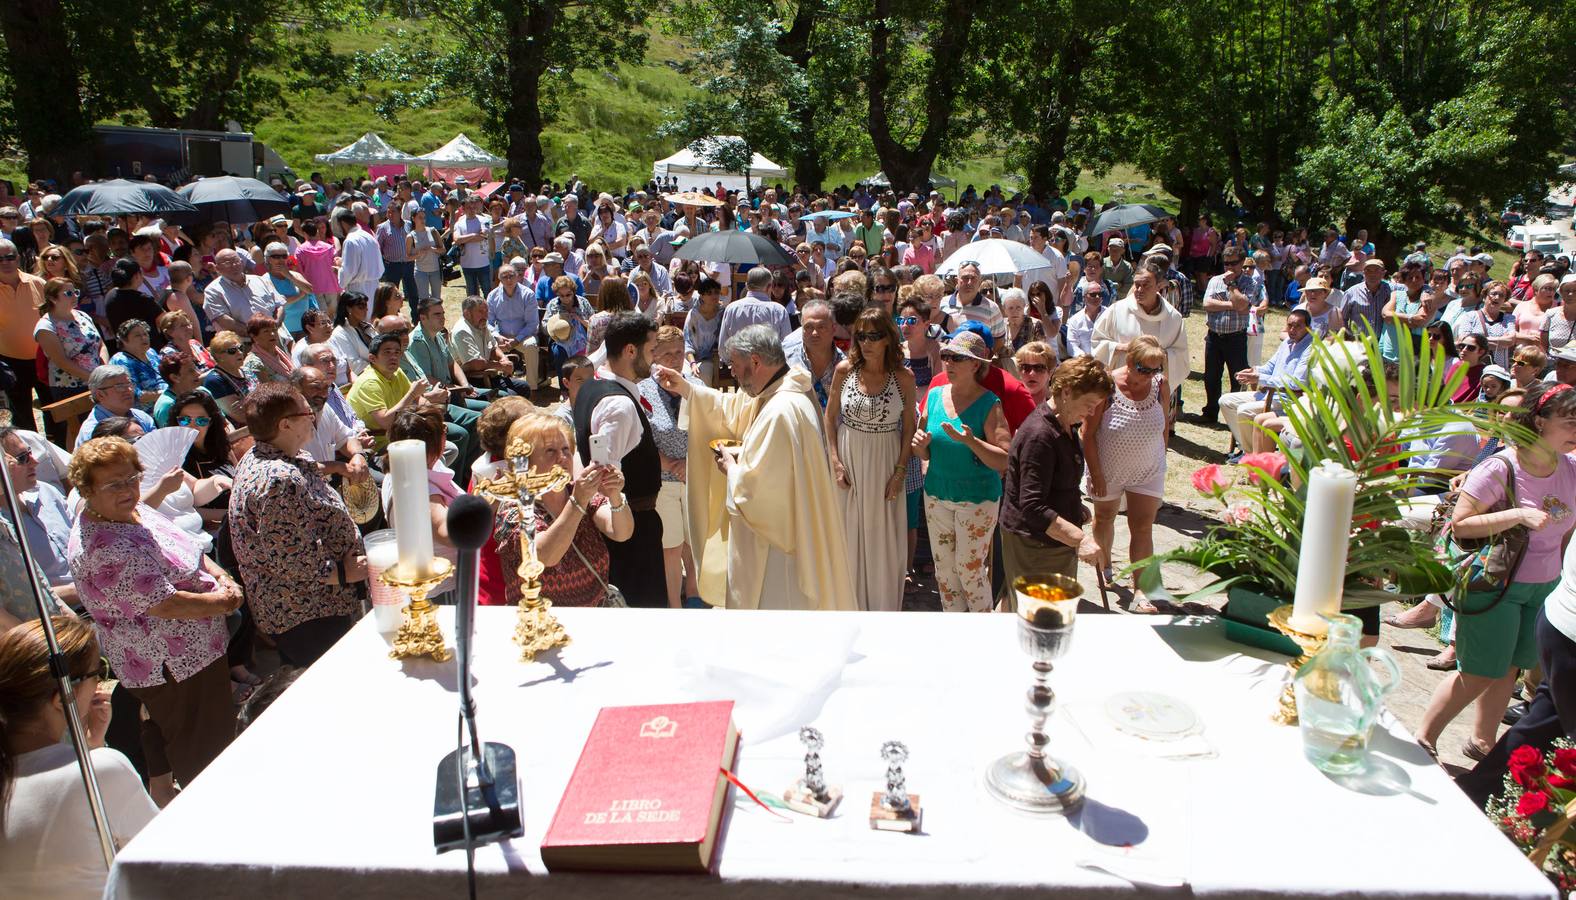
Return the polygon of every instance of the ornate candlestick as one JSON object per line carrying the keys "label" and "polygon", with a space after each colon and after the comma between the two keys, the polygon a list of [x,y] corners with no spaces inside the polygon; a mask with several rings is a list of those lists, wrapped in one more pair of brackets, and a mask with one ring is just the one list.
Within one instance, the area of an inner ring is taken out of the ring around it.
{"label": "ornate candlestick", "polygon": [[403,621],[395,637],[390,657],[396,659],[404,659],[429,656],[440,663],[452,658],[433,614],[433,608],[427,597],[431,590],[452,574],[453,562],[441,557],[433,557],[426,573],[408,574],[401,565],[396,565],[383,572],[381,577],[385,583],[396,589],[408,592],[411,601],[403,609]]}
{"label": "ornate candlestick", "polygon": [[1284,725],[1298,725],[1299,719],[1295,690],[1296,676],[1301,667],[1323,648],[1327,638],[1327,632],[1312,633],[1292,625],[1294,605],[1288,604],[1276,608],[1267,616],[1269,624],[1296,642],[1303,652],[1302,656],[1288,661],[1289,675],[1275,712],[1271,716],[1272,721]]}
{"label": "ornate candlestick", "polygon": [[1040,813],[1067,813],[1079,805],[1084,797],[1085,782],[1079,771],[1045,753],[1049,740],[1044,728],[1056,700],[1047,680],[1054,660],[1063,656],[1069,647],[1082,588],[1076,580],[1056,574],[1032,580],[1016,577],[1012,587],[1016,594],[1020,648],[1033,659],[1034,682],[1027,694],[1027,707],[1031,720],[1031,730],[1026,737],[1028,750],[1008,754],[995,761],[985,772],[986,789],[1001,802],[1018,809]]}
{"label": "ornate candlestick", "polygon": [[521,647],[521,662],[532,662],[538,653],[569,643],[571,639],[551,611],[551,600],[541,596],[541,575],[545,569],[536,555],[536,520],[535,500],[538,495],[559,489],[570,481],[569,473],[558,465],[546,472],[535,471],[528,463],[532,445],[523,439],[517,439],[507,447],[508,461],[501,465],[498,474],[492,479],[480,481],[476,485],[480,492],[508,502],[518,503],[521,509],[523,560],[517,571],[523,581],[513,641]]}

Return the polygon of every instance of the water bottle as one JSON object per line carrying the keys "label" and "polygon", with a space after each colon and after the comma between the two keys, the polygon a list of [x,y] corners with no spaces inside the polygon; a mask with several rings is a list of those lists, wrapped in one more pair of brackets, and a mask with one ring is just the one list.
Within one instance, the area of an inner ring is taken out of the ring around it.
{"label": "water bottle", "polygon": [[[1294,683],[1305,756],[1314,766],[1329,774],[1354,774],[1367,768],[1367,748],[1374,722],[1383,707],[1383,696],[1400,682],[1400,671],[1391,654],[1379,648],[1360,648],[1361,623],[1355,616],[1341,614],[1325,616],[1329,626],[1325,647],[1300,669]],[[1382,682],[1370,662],[1377,662],[1389,675]]]}

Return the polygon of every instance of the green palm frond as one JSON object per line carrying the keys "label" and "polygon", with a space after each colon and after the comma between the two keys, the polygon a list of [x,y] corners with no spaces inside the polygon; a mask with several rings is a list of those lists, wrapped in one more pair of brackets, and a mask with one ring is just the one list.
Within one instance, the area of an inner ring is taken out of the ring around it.
{"label": "green palm frond", "polygon": [[1450,589],[1457,575],[1436,552],[1432,535],[1399,527],[1404,503],[1422,487],[1442,484],[1456,472],[1413,464],[1428,451],[1411,447],[1412,440],[1467,426],[1477,434],[1515,445],[1533,438],[1526,430],[1501,418],[1506,409],[1496,404],[1451,402],[1466,373],[1460,365],[1446,375],[1449,362],[1439,348],[1429,347],[1419,354],[1406,338],[1397,341],[1396,384],[1388,384],[1378,336],[1364,327],[1354,341],[1313,344],[1306,389],[1297,400],[1284,403],[1287,433],[1270,435],[1287,462],[1286,479],[1243,479],[1231,493],[1240,512],[1231,521],[1212,527],[1199,541],[1135,565],[1147,595],[1165,596],[1159,573],[1161,562],[1181,562],[1211,574],[1215,579],[1189,597],[1220,592],[1234,585],[1248,586],[1268,595],[1290,597],[1294,595],[1309,472],[1326,460],[1354,471],[1358,477],[1347,563],[1346,604],[1359,606]]}

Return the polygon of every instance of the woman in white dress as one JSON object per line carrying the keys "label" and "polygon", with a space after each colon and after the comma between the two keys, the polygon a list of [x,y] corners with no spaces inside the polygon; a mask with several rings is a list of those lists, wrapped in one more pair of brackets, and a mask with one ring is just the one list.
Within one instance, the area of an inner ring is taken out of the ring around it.
{"label": "woman in white dress", "polygon": [[[1115,519],[1125,498],[1130,535],[1129,562],[1136,563],[1153,556],[1153,525],[1164,494],[1168,434],[1167,423],[1171,398],[1165,375],[1167,353],[1153,336],[1143,335],[1129,343],[1125,364],[1111,373],[1115,386],[1109,399],[1094,408],[1082,427],[1085,456],[1089,472],[1087,492],[1094,502],[1093,534],[1100,550],[1101,563],[1096,573],[1103,583],[1111,583]],[[1141,594],[1135,594],[1131,612],[1154,612],[1154,608]]]}
{"label": "woman in white dress", "polygon": [[830,461],[841,501],[850,566],[858,608],[866,610],[900,611],[902,605],[906,558],[907,515],[904,486],[916,418],[915,378],[902,363],[902,342],[890,314],[879,306],[863,309],[851,329],[853,340],[848,357],[836,366],[825,415]]}

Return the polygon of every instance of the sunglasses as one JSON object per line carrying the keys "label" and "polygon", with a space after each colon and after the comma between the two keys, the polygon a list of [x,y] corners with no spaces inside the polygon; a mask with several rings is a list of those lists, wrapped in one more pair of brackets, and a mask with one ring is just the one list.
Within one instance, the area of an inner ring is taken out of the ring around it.
{"label": "sunglasses", "polygon": [[967,361],[971,362],[976,361],[973,357],[955,353],[944,352],[940,354],[940,358],[943,363],[949,363]]}
{"label": "sunglasses", "polygon": [[907,327],[912,326],[918,323],[919,319],[913,316],[899,316],[894,319],[895,324],[901,327]]}
{"label": "sunglasses", "polygon": [[210,424],[211,418],[207,416],[199,416],[195,417],[189,416],[180,416],[176,418],[176,423],[181,426],[185,426],[204,427]]}
{"label": "sunglasses", "polygon": [[1150,367],[1135,363],[1133,366],[1134,370],[1141,374],[1148,375],[1153,375],[1158,374],[1163,371],[1162,367]]}
{"label": "sunglasses", "polygon": [[873,290],[876,293],[891,293],[897,291],[897,285],[893,284],[881,284],[879,283],[874,285]]}
{"label": "sunglasses", "polygon": [[18,255],[14,252],[9,254],[0,254],[0,262],[15,261],[18,259]]}
{"label": "sunglasses", "polygon": [[1045,373],[1049,371],[1049,366],[1045,364],[1029,363],[1019,363],[1018,368],[1021,373],[1030,374],[1034,374]]}
{"label": "sunglasses", "polygon": [[232,347],[215,351],[223,355],[241,355],[244,351],[239,347]]}
{"label": "sunglasses", "polygon": [[855,335],[855,339],[862,343],[873,343],[878,342],[884,339],[885,335],[879,332],[860,332]]}
{"label": "sunglasses", "polygon": [[14,455],[6,454],[11,463],[15,465],[26,465],[34,461],[33,452],[29,449],[24,449],[19,453]]}
{"label": "sunglasses", "polygon": [[68,289],[64,289],[60,292],[65,296],[75,298],[81,296],[81,291],[77,289],[72,288]]}
{"label": "sunglasses", "polygon": [[106,657],[100,656],[98,666],[94,671],[82,676],[69,676],[68,679],[73,687],[90,679],[96,679],[100,681],[109,681],[112,677],[112,670]]}

